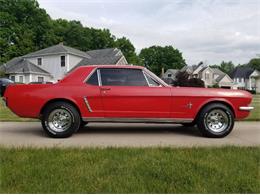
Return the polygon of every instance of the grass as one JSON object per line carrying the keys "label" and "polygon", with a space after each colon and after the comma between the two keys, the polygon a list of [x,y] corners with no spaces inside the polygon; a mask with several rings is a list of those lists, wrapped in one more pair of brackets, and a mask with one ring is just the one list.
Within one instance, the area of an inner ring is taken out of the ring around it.
{"label": "grass", "polygon": [[244,120],[251,121],[260,121],[260,95],[254,95],[253,100],[251,105],[254,106],[254,110],[250,113],[249,117],[248,117]]}
{"label": "grass", "polygon": [[[22,121],[38,121],[34,119],[25,118],[21,118],[16,115],[10,111],[11,110],[4,106],[4,104],[2,100],[0,100],[0,121]],[[243,120],[246,121],[260,121],[260,95],[254,95],[253,101],[252,102],[252,106],[256,107],[255,108],[246,119]]]}
{"label": "grass", "polygon": [[10,109],[5,106],[4,107],[4,103],[1,98],[0,103],[0,121],[11,121],[24,122],[33,121],[37,121],[36,119],[24,118],[22,118],[14,114]]}
{"label": "grass", "polygon": [[40,149],[30,148],[6,148],[0,147],[1,166],[0,179],[0,193],[260,193],[260,186],[259,157],[260,147],[235,147],[213,148],[106,148],[64,149],[54,148],[50,149],[44,148]]}

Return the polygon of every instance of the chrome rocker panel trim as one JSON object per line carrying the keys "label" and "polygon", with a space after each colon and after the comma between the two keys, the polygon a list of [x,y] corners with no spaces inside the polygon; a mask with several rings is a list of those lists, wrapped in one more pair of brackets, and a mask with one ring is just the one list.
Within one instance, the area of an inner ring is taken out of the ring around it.
{"label": "chrome rocker panel trim", "polygon": [[247,106],[241,106],[240,108],[239,106],[239,110],[244,111],[250,111],[254,109],[254,107],[250,106],[245,107]]}
{"label": "chrome rocker panel trim", "polygon": [[127,123],[189,123],[193,122],[194,119],[188,118],[109,118],[101,117],[97,118],[93,117],[84,117],[81,119],[85,122],[110,122]]}

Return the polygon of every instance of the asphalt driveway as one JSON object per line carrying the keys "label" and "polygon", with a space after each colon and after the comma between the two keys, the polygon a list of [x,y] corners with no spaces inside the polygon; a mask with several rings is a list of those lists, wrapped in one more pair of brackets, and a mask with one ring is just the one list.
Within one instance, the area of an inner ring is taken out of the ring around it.
{"label": "asphalt driveway", "polygon": [[62,139],[55,139],[47,137],[44,133],[39,122],[0,122],[0,145],[7,146],[13,146],[17,147],[22,146],[45,147],[52,147],[56,146],[61,147],[82,147],[86,146],[90,147],[123,146],[137,147],[160,146],[188,147],[197,146],[221,146],[225,145],[248,146],[260,146],[260,122],[236,122],[235,126],[231,134],[226,137],[227,138],[217,139],[207,138],[201,137],[196,128],[192,128],[182,127],[181,125],[157,124],[140,124],[104,123],[100,124],[94,123],[88,125],[80,130],[70,138]]}

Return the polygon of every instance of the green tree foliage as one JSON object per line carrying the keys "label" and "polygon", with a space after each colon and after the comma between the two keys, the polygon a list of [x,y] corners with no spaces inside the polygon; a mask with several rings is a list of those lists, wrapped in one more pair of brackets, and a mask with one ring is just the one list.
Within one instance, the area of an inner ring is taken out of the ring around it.
{"label": "green tree foliage", "polygon": [[235,66],[232,61],[227,62],[223,61],[222,61],[220,65],[215,65],[217,64],[213,65],[210,65],[210,67],[214,68],[218,68],[225,73],[229,75],[230,75],[235,68]]}
{"label": "green tree foliage", "polygon": [[220,65],[220,69],[224,72],[228,74],[229,74],[233,71],[235,67],[233,63],[231,62],[233,61],[226,62],[222,61],[222,63]]}
{"label": "green tree foliage", "polygon": [[120,49],[121,49],[121,50],[128,61],[129,63],[134,64],[138,64],[139,62],[138,56],[136,55],[135,48],[131,42],[130,41],[130,40],[124,37],[117,39],[115,43],[116,47]]}
{"label": "green tree foliage", "polygon": [[32,51],[49,46],[54,42],[56,38],[52,30],[52,24],[50,18],[44,9],[39,8],[39,4],[34,0],[0,0],[0,59],[0,63],[8,60],[16,56],[20,56]]}
{"label": "green tree foliage", "polygon": [[85,27],[78,21],[69,21],[62,19],[52,20],[44,9],[39,8],[39,3],[35,0],[0,0],[0,64],[13,58],[19,56],[62,42],[66,45],[85,51],[95,49],[99,49],[115,47],[119,47],[122,51],[129,63],[136,63],[138,60],[134,47],[130,41],[124,37],[118,39],[113,35],[112,35],[108,29],[97,29]]}
{"label": "green tree foliage", "polygon": [[254,58],[250,60],[248,64],[248,66],[258,70],[260,71],[260,58]]}
{"label": "green tree foliage", "polygon": [[159,46],[150,46],[152,47],[142,49],[139,55],[139,57],[141,60],[143,65],[148,66],[152,71],[158,75],[160,75],[163,67],[165,70],[170,69],[180,69],[185,65],[185,61],[182,56],[182,54],[179,50],[174,48],[171,46],[167,46],[163,47]]}

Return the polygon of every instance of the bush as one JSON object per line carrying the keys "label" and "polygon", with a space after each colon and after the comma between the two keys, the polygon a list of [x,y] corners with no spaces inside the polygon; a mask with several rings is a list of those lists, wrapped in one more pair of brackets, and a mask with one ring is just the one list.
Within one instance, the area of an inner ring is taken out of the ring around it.
{"label": "bush", "polygon": [[205,87],[204,81],[198,78],[190,78],[189,80],[190,75],[186,72],[178,72],[176,76],[176,80],[174,82],[174,86],[189,87]]}

